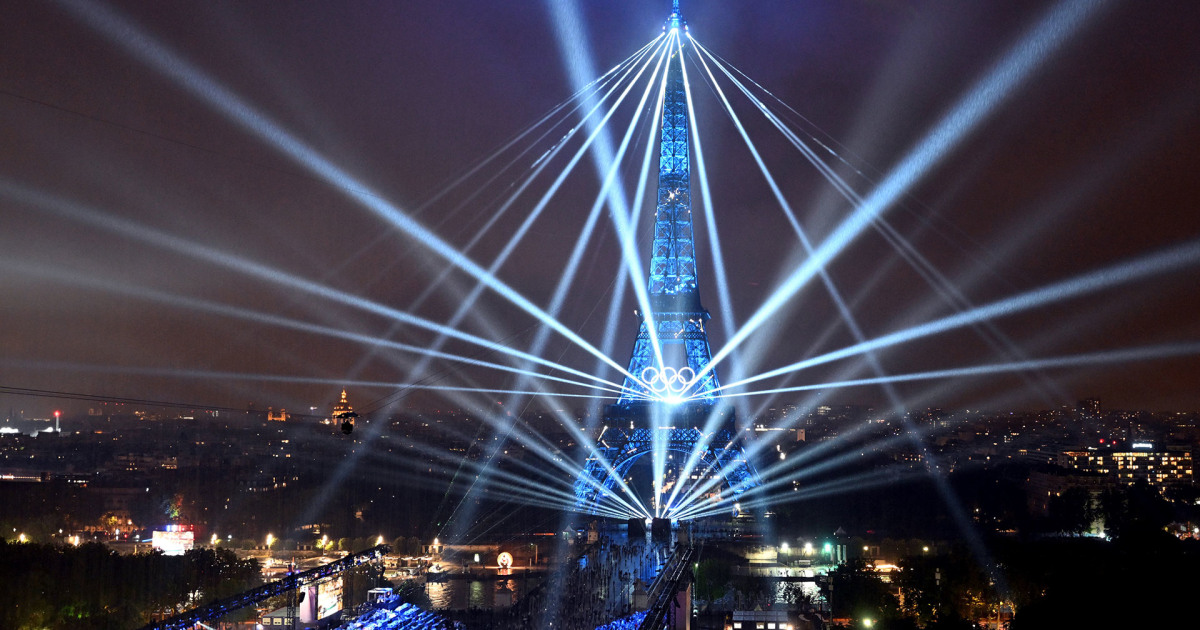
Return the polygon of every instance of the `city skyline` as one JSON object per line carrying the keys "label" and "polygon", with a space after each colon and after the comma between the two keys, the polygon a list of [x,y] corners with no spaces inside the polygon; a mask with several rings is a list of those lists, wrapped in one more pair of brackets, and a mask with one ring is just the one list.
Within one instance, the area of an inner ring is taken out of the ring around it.
{"label": "city skyline", "polygon": [[[499,205],[494,190],[456,211],[475,189],[464,187],[423,208],[439,191],[576,90],[564,59],[601,74],[655,36],[665,10],[656,3],[581,7],[577,22],[561,4],[508,7],[472,1],[451,12],[440,6],[289,7],[231,4],[150,6],[65,2],[16,8],[3,30],[0,106],[9,122],[0,151],[0,209],[9,227],[0,237],[5,295],[0,385],[234,406],[254,401],[263,409],[332,399],[346,385],[362,403],[388,396],[413,362],[381,348],[201,309],[213,304],[419,346],[431,345],[435,336],[217,265],[186,248],[232,255],[434,321],[446,321],[475,282],[461,273],[442,279],[443,261],[369,212],[349,194],[363,186],[461,249]],[[1200,81],[1192,71],[1200,51],[1186,27],[1195,7],[1133,7],[1131,3],[1025,3],[970,7],[942,4],[766,3],[731,11],[717,3],[696,1],[682,7],[695,39],[797,110],[784,116],[835,152],[822,155],[864,197],[1054,9],[1078,4],[1083,17],[978,125],[916,181],[885,218],[977,307],[1196,243],[1200,231],[1193,200],[1200,186],[1188,169],[1200,159]],[[897,384],[912,406],[1045,408],[1096,395],[1117,409],[1200,409],[1196,260],[1108,289],[988,321],[1029,358],[1059,358],[1144,348],[1177,348],[1178,357],[1152,359],[1153,352],[1034,373],[1031,387],[1017,373]],[[714,97],[696,96],[737,329],[803,257],[785,217]],[[878,234],[867,232],[827,266],[870,339],[954,314]],[[537,305],[546,305],[595,193],[595,172],[586,160],[497,277]],[[854,345],[835,305],[814,285],[790,299],[769,332],[743,347],[761,372]],[[813,242],[822,242],[848,213],[847,204],[743,102],[738,109]],[[598,345],[621,256],[607,220],[559,320]],[[891,347],[879,355],[886,374],[909,374],[1005,362],[968,327]],[[199,96],[215,86],[234,94],[355,178],[334,187]],[[483,295],[479,320],[461,328],[502,345],[528,346],[536,321],[493,293]],[[487,267],[534,203],[525,198],[467,254]],[[429,373],[446,385],[512,389],[513,375],[434,364]],[[767,382],[796,387],[872,376],[868,370],[837,364]],[[727,337],[707,251],[699,272],[716,352]],[[596,361],[559,336],[541,355],[588,372]],[[887,405],[873,384],[832,391],[829,401]],[[190,85],[172,78],[167,50],[205,73]],[[610,358],[625,365],[634,321],[623,316]],[[102,34],[110,12],[139,30],[123,44]],[[573,25],[591,46],[566,51],[556,37]],[[448,352],[495,361],[489,349],[449,344]],[[707,227],[697,221],[697,243],[707,243]]]}

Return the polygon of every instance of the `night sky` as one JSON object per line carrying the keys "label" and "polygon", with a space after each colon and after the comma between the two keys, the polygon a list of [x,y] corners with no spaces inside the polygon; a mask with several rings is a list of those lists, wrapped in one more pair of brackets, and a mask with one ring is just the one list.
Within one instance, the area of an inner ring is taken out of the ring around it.
{"label": "night sky", "polygon": [[[0,30],[0,385],[240,407],[325,407],[346,382],[360,406],[396,391],[354,382],[404,383],[411,355],[234,317],[198,306],[218,304],[423,346],[434,336],[376,315],[273,284],[187,253],[204,247],[444,323],[473,283],[425,248],[168,76],[156,65],[89,24],[86,15],[110,11],[133,25],[119,39],[156,42],[350,175],[356,182],[462,248],[495,212],[506,189],[567,130],[565,125],[507,172],[491,165],[441,198],[435,195],[574,92],[547,3],[539,2],[206,2],[3,2]],[[1124,1],[1099,2],[1079,28],[883,215],[971,304],[981,305],[1200,239],[1200,3]],[[815,137],[839,155],[821,154],[865,197],[1055,3],[862,0],[727,2],[692,0],[682,4],[693,37],[799,112],[786,114],[805,141]],[[1170,271],[992,321],[992,344],[972,327],[889,348],[878,358],[894,374],[1151,346],[1179,347],[1200,342],[1200,265],[1196,261]],[[690,65],[736,320],[744,321],[803,258],[797,239],[719,103]],[[1110,409],[1200,410],[1200,356],[1192,355],[906,384],[898,390],[913,407],[1050,408],[1098,395]],[[868,338],[957,313],[876,231],[867,230],[828,269]],[[585,160],[497,275],[538,305],[547,304],[597,191],[595,169]],[[741,349],[747,367],[760,372],[851,345],[854,340],[819,281],[812,283]],[[813,241],[820,243],[851,210],[727,81],[725,90]],[[598,73],[618,63],[658,34],[670,2],[579,0],[582,25]],[[607,218],[589,248],[560,320],[599,345],[620,258]],[[489,291],[459,328],[517,347],[529,346],[536,322]],[[489,265],[537,199],[524,194],[467,255]],[[714,353],[725,338],[703,222],[697,223],[703,301],[715,317],[709,330]],[[755,386],[815,384],[872,375],[861,361],[841,361]],[[430,384],[509,388],[516,377],[434,363]],[[89,404],[0,394],[0,411],[84,410]],[[594,370],[594,359],[556,336],[542,355],[580,369]],[[881,389],[869,386],[823,392],[831,403],[885,404]],[[637,327],[627,301],[612,357],[624,365]],[[453,342],[444,349],[497,362],[499,355]],[[426,393],[409,404],[458,405]],[[130,229],[156,234],[157,242],[130,237]],[[618,142],[628,117],[611,127]]]}

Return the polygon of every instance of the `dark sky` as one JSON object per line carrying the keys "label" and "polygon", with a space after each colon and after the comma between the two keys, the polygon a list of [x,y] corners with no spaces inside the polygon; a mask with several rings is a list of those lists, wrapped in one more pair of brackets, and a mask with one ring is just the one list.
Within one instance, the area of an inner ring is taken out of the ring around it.
{"label": "dark sky", "polygon": [[[119,41],[155,41],[355,179],[456,246],[465,247],[531,161],[507,172],[491,165],[432,205],[435,194],[574,92],[546,3],[536,2],[206,2],[2,2],[0,46],[0,385],[243,407],[326,405],[346,381],[360,404],[392,393],[354,381],[404,382],[411,356],[203,310],[200,301],[421,345],[432,335],[189,255],[206,247],[437,321],[446,321],[471,282],[425,248],[199,97],[157,65],[87,23],[84,14],[110,10],[130,22]],[[911,189],[883,215],[971,304],[981,305],[1200,239],[1200,6],[1193,2],[1104,2]],[[806,141],[815,136],[845,161],[822,154],[866,197],[1055,3],[870,0],[724,2],[693,0],[682,5],[694,37],[802,114],[786,114]],[[884,371],[895,374],[1152,346],[1179,348],[1200,341],[1200,284],[1193,264],[993,321],[991,343],[970,327],[891,348],[879,354]],[[744,322],[802,257],[797,239],[712,91],[697,84],[696,101],[736,319]],[[1200,356],[1120,361],[1029,373],[906,383],[898,390],[912,406],[1050,407],[1095,395],[1117,408],[1200,409]],[[867,337],[876,337],[957,312],[876,231],[868,230],[828,267]],[[585,160],[497,275],[537,304],[546,305],[596,192],[594,169]],[[750,341],[742,358],[760,372],[854,343],[827,293],[814,281]],[[723,86],[812,240],[822,242],[850,209],[726,81]],[[596,69],[615,65],[658,34],[668,2],[579,0]],[[560,320],[598,345],[619,259],[608,220],[604,220]],[[489,292],[461,328],[520,348],[532,341],[532,320]],[[532,207],[536,197],[524,194],[468,254],[486,267]],[[872,376],[860,361],[843,361],[757,386],[812,384]],[[514,377],[434,365],[436,384],[513,387]],[[595,361],[556,336],[543,355],[587,371]],[[826,391],[832,402],[884,404],[877,386]],[[721,312],[706,246],[701,248],[703,300],[716,319]],[[636,327],[628,304],[612,357],[624,365]],[[63,403],[0,394],[0,404],[38,414]],[[714,352],[725,340],[722,321],[710,327]],[[172,237],[170,242],[133,238],[130,229]],[[529,154],[545,152],[567,129],[563,127]],[[446,350],[479,356],[479,348],[451,343]]]}

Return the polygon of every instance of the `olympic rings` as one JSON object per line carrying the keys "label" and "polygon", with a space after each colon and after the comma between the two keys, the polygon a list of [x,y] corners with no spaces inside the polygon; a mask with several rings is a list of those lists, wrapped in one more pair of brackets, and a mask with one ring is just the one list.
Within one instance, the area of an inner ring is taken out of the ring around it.
{"label": "olympic rings", "polygon": [[677,369],[670,367],[664,367],[660,370],[652,365],[642,369],[641,378],[652,391],[659,394],[667,393],[680,394],[687,390],[697,378],[695,372],[690,366]]}

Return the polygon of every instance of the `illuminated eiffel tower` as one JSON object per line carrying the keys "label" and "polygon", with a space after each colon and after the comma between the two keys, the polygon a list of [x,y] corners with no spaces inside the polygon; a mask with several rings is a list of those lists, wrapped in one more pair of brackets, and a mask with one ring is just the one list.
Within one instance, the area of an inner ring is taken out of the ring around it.
{"label": "illuminated eiffel tower", "polygon": [[[637,379],[626,377],[620,398],[606,410],[606,428],[575,484],[578,510],[592,513],[601,497],[617,483],[613,474],[624,477],[640,457],[652,451],[657,440],[660,449],[683,454],[681,462],[697,451],[699,458],[694,470],[699,477],[720,473],[737,494],[760,483],[756,472],[734,440],[732,408],[716,405],[717,373],[710,371],[711,353],[705,328],[710,315],[700,302],[691,205],[688,99],[683,79],[682,46],[686,46],[686,26],[676,1],[663,29],[680,37],[681,46],[670,52],[663,103],[657,202],[648,279],[649,314],[637,313],[640,322],[628,370]],[[721,413],[720,430],[706,435],[701,429],[714,413]],[[654,496],[653,516],[668,516],[670,506],[661,505],[663,497]],[[664,492],[665,480],[659,480],[657,492]]]}

